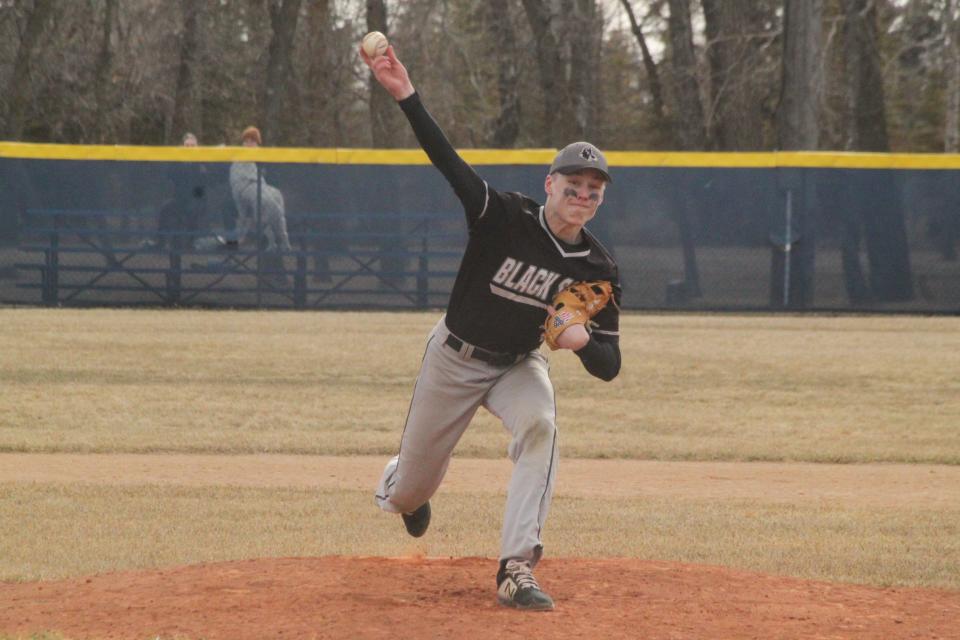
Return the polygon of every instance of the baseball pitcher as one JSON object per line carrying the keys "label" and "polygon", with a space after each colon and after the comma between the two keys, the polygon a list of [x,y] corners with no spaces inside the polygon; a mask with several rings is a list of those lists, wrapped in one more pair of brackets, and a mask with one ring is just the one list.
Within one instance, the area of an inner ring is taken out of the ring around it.
{"label": "baseball pitcher", "polygon": [[499,569],[496,578],[499,603],[524,610],[552,610],[555,602],[540,587],[532,572],[542,554],[541,534],[551,502],[558,461],[556,404],[547,360],[538,348],[544,340],[551,349],[572,349],[590,374],[608,382],[619,373],[621,359],[618,341],[620,287],[616,262],[584,226],[595,216],[611,180],[604,154],[588,142],[575,142],[557,153],[544,182],[546,198],[543,206],[525,195],[496,191],[459,156],[423,104],[391,45],[383,54],[359,52],[381,85],[397,100],[424,151],[453,188],[464,209],[469,238],[446,312],[430,333],[397,454],[387,463],[375,496],[381,510],[401,514],[408,533],[416,538],[426,533],[431,517],[430,499],[441,483],[454,448],[481,405],[502,421],[512,438],[507,452],[514,463],[503,522]]}

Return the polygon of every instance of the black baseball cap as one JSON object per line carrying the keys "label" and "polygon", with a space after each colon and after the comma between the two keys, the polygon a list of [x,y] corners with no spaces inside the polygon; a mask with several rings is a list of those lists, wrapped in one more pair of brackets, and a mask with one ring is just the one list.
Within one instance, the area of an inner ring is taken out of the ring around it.
{"label": "black baseball cap", "polygon": [[588,169],[598,170],[603,175],[607,182],[612,182],[609,172],[606,158],[600,150],[589,142],[579,141],[562,148],[556,156],[549,170],[550,174],[557,172],[564,174],[569,174]]}

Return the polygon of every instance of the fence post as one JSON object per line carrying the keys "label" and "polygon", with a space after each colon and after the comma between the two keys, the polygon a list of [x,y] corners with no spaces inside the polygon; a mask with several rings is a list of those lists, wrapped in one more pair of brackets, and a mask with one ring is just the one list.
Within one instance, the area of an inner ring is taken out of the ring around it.
{"label": "fence post", "polygon": [[428,248],[429,220],[425,220],[423,228],[423,236],[421,240],[421,250],[418,259],[418,268],[416,281],[417,297],[417,307],[421,309],[427,308],[428,304],[428,281],[429,267],[427,254]]}
{"label": "fence post", "polygon": [[166,275],[167,304],[174,305],[178,303],[180,299],[182,266],[181,261],[181,249],[178,247],[172,247],[169,254],[169,269]]}
{"label": "fence post", "polygon": [[262,307],[262,263],[263,257],[262,244],[262,175],[259,163],[255,163],[257,182],[256,197],[256,230],[255,237],[256,259],[257,264],[256,271],[256,304],[258,309]]}
{"label": "fence post", "polygon": [[59,223],[60,215],[54,216],[54,228],[50,233],[50,239],[49,246],[45,253],[45,264],[43,282],[43,303],[48,306],[55,306],[58,302],[58,282],[59,260]]}
{"label": "fence post", "polygon": [[302,249],[297,253],[296,262],[296,271],[294,277],[294,304],[296,309],[303,309],[306,305],[306,281],[307,259]]}

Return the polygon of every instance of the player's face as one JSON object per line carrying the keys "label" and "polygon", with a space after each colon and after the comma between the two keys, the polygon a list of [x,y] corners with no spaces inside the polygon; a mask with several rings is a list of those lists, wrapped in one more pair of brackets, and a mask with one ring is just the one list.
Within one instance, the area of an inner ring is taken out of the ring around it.
{"label": "player's face", "polygon": [[555,173],[547,176],[545,187],[549,203],[560,220],[566,224],[576,226],[583,226],[595,216],[598,208],[602,202],[606,186],[606,181],[601,173],[592,169],[587,169],[573,174]]}

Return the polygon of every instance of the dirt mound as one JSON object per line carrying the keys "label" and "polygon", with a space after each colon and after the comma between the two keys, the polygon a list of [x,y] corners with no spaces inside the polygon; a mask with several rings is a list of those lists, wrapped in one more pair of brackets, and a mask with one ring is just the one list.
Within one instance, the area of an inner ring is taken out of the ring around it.
{"label": "dirt mound", "polygon": [[206,638],[234,640],[272,638],[473,638],[510,637],[573,638],[915,638],[960,638],[960,592],[920,589],[886,589],[783,578],[716,567],[625,559],[546,559],[536,570],[541,583],[558,603],[555,612],[521,613],[498,606],[495,601],[495,560],[480,558],[448,559],[420,558],[324,557],[265,559],[187,566],[147,572],[122,572],[62,581],[0,584],[0,634],[26,635],[44,630],[56,631],[72,639]]}

